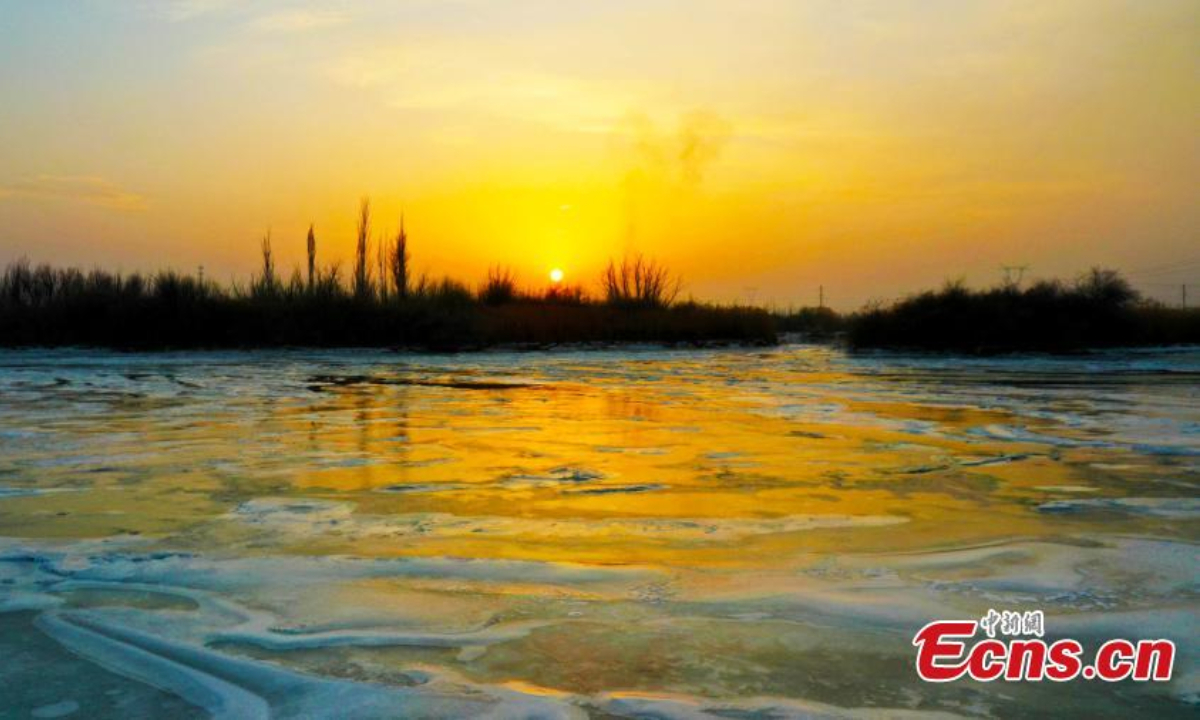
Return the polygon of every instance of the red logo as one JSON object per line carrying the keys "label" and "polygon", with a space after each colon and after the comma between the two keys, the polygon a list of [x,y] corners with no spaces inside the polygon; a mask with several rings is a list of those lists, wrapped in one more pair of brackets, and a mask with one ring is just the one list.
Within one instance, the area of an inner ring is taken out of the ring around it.
{"label": "red logo", "polygon": [[[1015,622],[997,622],[1004,617],[994,611],[981,620],[933,621],[919,630],[912,641],[917,648],[916,671],[927,682],[952,682],[966,676],[978,681],[1069,681],[1080,677],[1114,682],[1124,680],[1163,682],[1171,679],[1175,655],[1175,643],[1169,639],[1139,640],[1112,639],[1104,643],[1087,664],[1083,645],[1077,640],[1066,638],[1047,643],[1042,637],[1042,611],[1010,614],[1018,616]],[[975,635],[982,626],[988,637],[976,640]],[[1012,637],[996,639],[997,630]]]}

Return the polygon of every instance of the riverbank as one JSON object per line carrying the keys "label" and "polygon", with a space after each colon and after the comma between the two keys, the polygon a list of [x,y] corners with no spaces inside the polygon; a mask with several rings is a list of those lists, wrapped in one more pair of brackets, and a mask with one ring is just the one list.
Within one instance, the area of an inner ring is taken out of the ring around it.
{"label": "riverbank", "polygon": [[979,354],[1022,352],[1070,353],[1103,348],[1200,344],[1200,308],[1172,308],[1143,300],[1117,273],[1095,270],[1071,284],[1051,279],[1020,288],[1011,285],[976,291],[952,282],[939,290],[915,294],[894,303],[844,314],[822,307],[781,314],[746,306],[673,301],[662,267],[639,261],[611,267],[605,277],[606,293],[598,300],[579,288],[555,287],[540,293],[519,290],[510,275],[495,273],[476,292],[451,279],[379,283],[365,291],[341,284],[334,269],[303,282],[298,276],[287,284],[256,278],[249,287],[225,286],[170,272],[141,277],[14,263],[0,277],[0,346],[84,346],[136,350],[265,348],[280,347],[346,348],[363,347],[447,351],[643,343],[670,346],[775,345],[781,337],[844,344],[853,349],[892,349]]}

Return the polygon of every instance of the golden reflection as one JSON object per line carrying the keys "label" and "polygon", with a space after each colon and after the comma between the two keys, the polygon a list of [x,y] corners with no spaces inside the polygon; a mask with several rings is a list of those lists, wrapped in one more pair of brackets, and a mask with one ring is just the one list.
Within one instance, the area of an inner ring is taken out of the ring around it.
{"label": "golden reflection", "polygon": [[[570,354],[363,359],[310,357],[281,366],[243,362],[239,384],[184,391],[118,382],[93,369],[85,381],[45,384],[0,409],[0,433],[21,432],[31,420],[54,442],[10,443],[0,468],[0,534],[23,541],[87,539],[113,544],[115,556],[87,545],[83,556],[130,580],[161,565],[162,597],[128,596],[119,584],[69,596],[76,606],[144,611],[201,605],[187,589],[219,582],[274,614],[266,631],[217,646],[317,674],[406,684],[412,671],[492,685],[529,697],[561,699],[564,693],[645,692],[737,696],[748,688],[856,704],[837,690],[829,668],[870,666],[890,683],[907,676],[907,646],[882,652],[873,627],[906,628],[936,614],[981,612],[989,599],[975,588],[1011,574],[1018,588],[1069,585],[1044,600],[1085,612],[1096,601],[1134,607],[1179,579],[1178,555],[1142,538],[1196,539],[1187,506],[1168,496],[1187,457],[1106,439],[1124,419],[1110,412],[1102,426],[1090,421],[1088,399],[1069,389],[1061,398],[979,403],[978,389],[925,388],[858,370],[865,361],[807,347],[764,352]],[[365,633],[367,640],[311,649],[286,645],[320,633]],[[376,647],[371,632],[414,634],[400,646]],[[1101,585],[1095,596],[1077,592],[1079,577]],[[1150,574],[1129,573],[1128,553]],[[172,597],[175,572],[186,590]]]}

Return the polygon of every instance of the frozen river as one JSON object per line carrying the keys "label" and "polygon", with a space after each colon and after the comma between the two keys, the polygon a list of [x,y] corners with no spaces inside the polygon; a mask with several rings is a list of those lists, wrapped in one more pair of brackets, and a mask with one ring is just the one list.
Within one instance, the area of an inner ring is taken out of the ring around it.
{"label": "frozen river", "polygon": [[[1200,349],[1119,352],[1063,358],[853,355],[825,347],[794,345],[765,350],[625,351],[403,355],[372,351],[134,354],[79,351],[0,351],[0,717],[465,717],[768,718],[822,716],[1193,716],[1200,698],[1196,641],[1200,606]],[[1171,683],[923,683],[914,672],[913,633],[932,619],[978,618],[991,609],[1044,610],[1048,636],[1072,636],[1092,648],[1111,637],[1174,639],[1179,651]]]}

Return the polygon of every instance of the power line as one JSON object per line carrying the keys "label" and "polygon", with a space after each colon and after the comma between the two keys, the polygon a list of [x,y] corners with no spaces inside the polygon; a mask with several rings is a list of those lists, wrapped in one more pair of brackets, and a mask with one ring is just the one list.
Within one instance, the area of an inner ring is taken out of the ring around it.
{"label": "power line", "polygon": [[1188,306],[1188,290],[1189,286],[1193,287],[1200,286],[1200,282],[1185,282],[1181,283],[1171,282],[1142,282],[1134,281],[1134,285],[1141,288],[1152,288],[1145,294],[1151,298],[1169,305],[1173,304],[1174,292],[1178,289],[1178,305],[1185,310]]}
{"label": "power line", "polygon": [[1197,259],[1187,260],[1171,263],[1162,264],[1139,270],[1126,271],[1126,275],[1133,276],[1156,276],[1193,268],[1200,267],[1200,258]]}
{"label": "power line", "polygon": [[1181,264],[1195,263],[1200,262],[1200,256],[1189,258],[1163,263],[1159,263],[1141,268],[1140,270],[1136,269],[1130,272],[1138,272],[1142,270],[1156,270],[1161,268],[1172,267]]}

